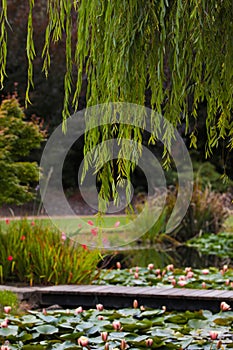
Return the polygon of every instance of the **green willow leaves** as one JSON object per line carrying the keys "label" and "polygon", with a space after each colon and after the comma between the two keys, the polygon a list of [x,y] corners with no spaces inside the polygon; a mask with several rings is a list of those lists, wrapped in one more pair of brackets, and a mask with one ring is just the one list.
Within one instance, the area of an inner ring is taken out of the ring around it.
{"label": "green willow leaves", "polygon": [[[65,37],[66,72],[64,78],[64,98],[63,121],[69,116],[72,104],[77,108],[84,75],[86,74],[88,83],[86,98],[88,106],[109,102],[128,102],[145,105],[145,90],[150,91],[150,107],[163,114],[174,127],[183,122],[188,133],[191,120],[194,128],[190,134],[190,144],[196,146],[198,136],[195,128],[195,120],[199,119],[198,112],[199,104],[205,101],[207,105],[206,127],[208,138],[205,155],[211,155],[213,148],[218,146],[220,139],[226,139],[227,146],[232,150],[233,144],[233,124],[231,115],[233,99],[233,47],[232,43],[233,21],[233,6],[231,0],[218,1],[212,0],[154,0],[150,1],[132,0],[113,1],[101,0],[81,0],[77,1],[65,0],[47,0],[47,15],[48,19],[43,52],[43,70],[48,76],[50,65],[50,43],[59,41]],[[27,45],[26,49],[28,61],[28,82],[26,98],[29,103],[29,91],[33,84],[33,61],[36,54],[33,42],[33,10],[34,0],[29,0],[28,29]],[[7,0],[3,0],[0,18],[0,79],[2,85],[6,72],[7,36],[6,32],[7,20]],[[109,126],[104,130],[93,129],[86,134],[85,143],[85,152],[89,151],[92,145],[114,136],[114,128]],[[143,142],[139,131],[132,133],[133,127],[128,127],[124,134],[138,142]],[[125,159],[124,170],[128,179],[134,165],[130,166]],[[100,180],[104,181],[105,174],[113,171],[113,165],[107,165]],[[166,157],[168,140],[165,144],[164,158]],[[122,161],[118,168],[119,173],[123,175],[120,168]],[[168,133],[168,139],[173,136]]]}

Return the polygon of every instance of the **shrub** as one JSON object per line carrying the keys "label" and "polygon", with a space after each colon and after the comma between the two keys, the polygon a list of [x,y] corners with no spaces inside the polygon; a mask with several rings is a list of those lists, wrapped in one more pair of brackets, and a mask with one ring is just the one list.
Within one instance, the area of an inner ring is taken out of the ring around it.
{"label": "shrub", "polygon": [[42,284],[46,285],[51,284],[87,284],[95,277],[96,267],[101,258],[98,250],[90,250],[84,245],[78,245],[67,239],[65,239],[65,235],[60,233],[55,227],[43,224],[43,222],[33,223],[25,219],[17,221],[10,221],[7,225],[6,231],[3,230],[3,225],[0,226],[0,247],[1,245],[0,256],[1,283],[10,282],[10,281],[34,284]]}
{"label": "shrub", "polygon": [[26,161],[26,158],[32,149],[39,148],[41,143],[44,138],[44,134],[41,130],[37,120],[27,122],[23,120],[25,117],[17,99],[13,97],[3,101],[0,107],[0,180],[0,205],[4,203],[11,203],[20,204],[29,201],[33,198],[34,194],[32,190],[32,184],[38,181],[39,173],[38,163]]}

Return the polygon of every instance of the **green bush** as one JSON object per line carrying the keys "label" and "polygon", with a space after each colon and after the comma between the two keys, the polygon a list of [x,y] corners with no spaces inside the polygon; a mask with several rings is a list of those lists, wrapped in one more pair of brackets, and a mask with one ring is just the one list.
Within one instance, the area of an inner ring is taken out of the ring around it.
{"label": "green bush", "polygon": [[44,137],[37,119],[29,122],[23,120],[25,116],[16,98],[12,97],[2,102],[0,108],[0,182],[0,204],[9,203],[21,204],[31,200],[34,196],[32,185],[38,181],[39,175],[39,168],[36,162],[32,162],[26,161],[26,158],[32,149],[39,148]]}
{"label": "green bush", "polygon": [[51,284],[88,284],[95,277],[96,271],[96,267],[101,258],[98,250],[90,250],[84,245],[78,245],[67,239],[64,239],[65,235],[60,233],[55,227],[41,223],[30,222],[25,219],[8,222],[6,229],[3,224],[0,227],[0,259],[1,283],[12,282],[20,282],[34,284],[42,284],[46,285]]}

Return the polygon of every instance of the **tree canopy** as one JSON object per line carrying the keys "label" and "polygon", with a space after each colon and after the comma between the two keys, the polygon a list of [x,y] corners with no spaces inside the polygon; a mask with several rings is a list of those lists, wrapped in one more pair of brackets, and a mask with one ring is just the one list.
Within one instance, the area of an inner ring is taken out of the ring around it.
{"label": "tree canopy", "polygon": [[[77,108],[84,75],[87,75],[87,106],[108,102],[128,102],[145,105],[145,92],[148,91],[150,107],[165,117],[175,127],[183,123],[190,140],[190,146],[196,146],[198,137],[196,125],[200,117],[198,110],[200,104],[205,102],[207,111],[205,123],[207,136],[206,153],[208,157],[223,139],[227,149],[233,149],[233,123],[232,119],[233,89],[233,45],[232,41],[233,25],[233,4],[231,0],[151,0],[120,0],[81,0],[77,1],[63,0],[47,0],[47,23],[43,50],[36,54],[33,38],[33,22],[34,0],[28,0],[28,26],[26,46],[26,53],[28,61],[28,82],[25,101],[30,102],[30,90],[33,86],[33,63],[37,54],[43,57],[43,70],[46,76],[50,73],[50,51],[51,43],[56,43],[65,38],[66,72],[64,78],[64,98],[63,121],[69,116],[72,105]],[[7,0],[3,0],[0,19],[0,78],[2,86],[6,75],[7,49],[7,30],[9,30],[7,14]],[[86,152],[101,140],[105,140],[114,135],[115,129],[109,126],[100,131],[95,128],[87,133],[85,143]],[[139,132],[129,126],[123,135],[127,138],[132,138],[137,142],[143,142]],[[130,177],[131,166],[127,166],[125,176]],[[102,171],[106,179],[107,170]],[[151,136],[156,142],[156,134]]]}

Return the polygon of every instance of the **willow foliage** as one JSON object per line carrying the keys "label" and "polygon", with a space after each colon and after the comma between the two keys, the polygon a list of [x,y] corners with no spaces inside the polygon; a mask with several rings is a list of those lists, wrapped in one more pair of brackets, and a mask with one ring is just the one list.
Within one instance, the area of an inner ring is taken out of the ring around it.
{"label": "willow foliage", "polygon": [[[185,123],[187,132],[191,120],[198,120],[198,105],[205,100],[207,107],[206,127],[208,138],[205,154],[211,155],[213,148],[218,146],[220,139],[225,139],[229,148],[233,147],[232,97],[233,89],[233,44],[232,40],[233,26],[233,4],[231,0],[116,0],[81,0],[77,1],[65,0],[48,0],[47,5],[48,24],[45,33],[45,41],[42,55],[44,72],[48,76],[50,65],[50,44],[66,37],[66,73],[64,79],[64,98],[63,121],[68,117],[71,103],[78,108],[78,99],[82,86],[83,75],[86,74],[88,82],[87,101],[88,106],[110,101],[131,102],[144,106],[146,90],[151,92],[151,107],[166,117],[175,127],[181,123]],[[26,97],[29,102],[29,90],[33,83],[33,61],[36,55],[33,42],[33,12],[34,0],[28,0],[29,4],[27,45],[26,50],[28,61],[28,84]],[[0,19],[0,79],[2,84],[6,73],[7,31],[7,0],[2,0],[2,9]],[[114,135],[114,128],[107,126],[100,131],[95,128],[87,134],[85,143],[86,151],[93,145]],[[126,138],[131,138],[140,143],[142,140],[141,133],[129,126],[121,129],[119,133]],[[196,145],[198,137],[195,126],[190,137],[192,147]],[[113,170],[109,164],[103,172],[105,179]],[[123,162],[122,166],[128,178],[131,167]],[[76,31],[76,42],[72,43],[72,34]],[[168,129],[168,141],[172,136]]]}

